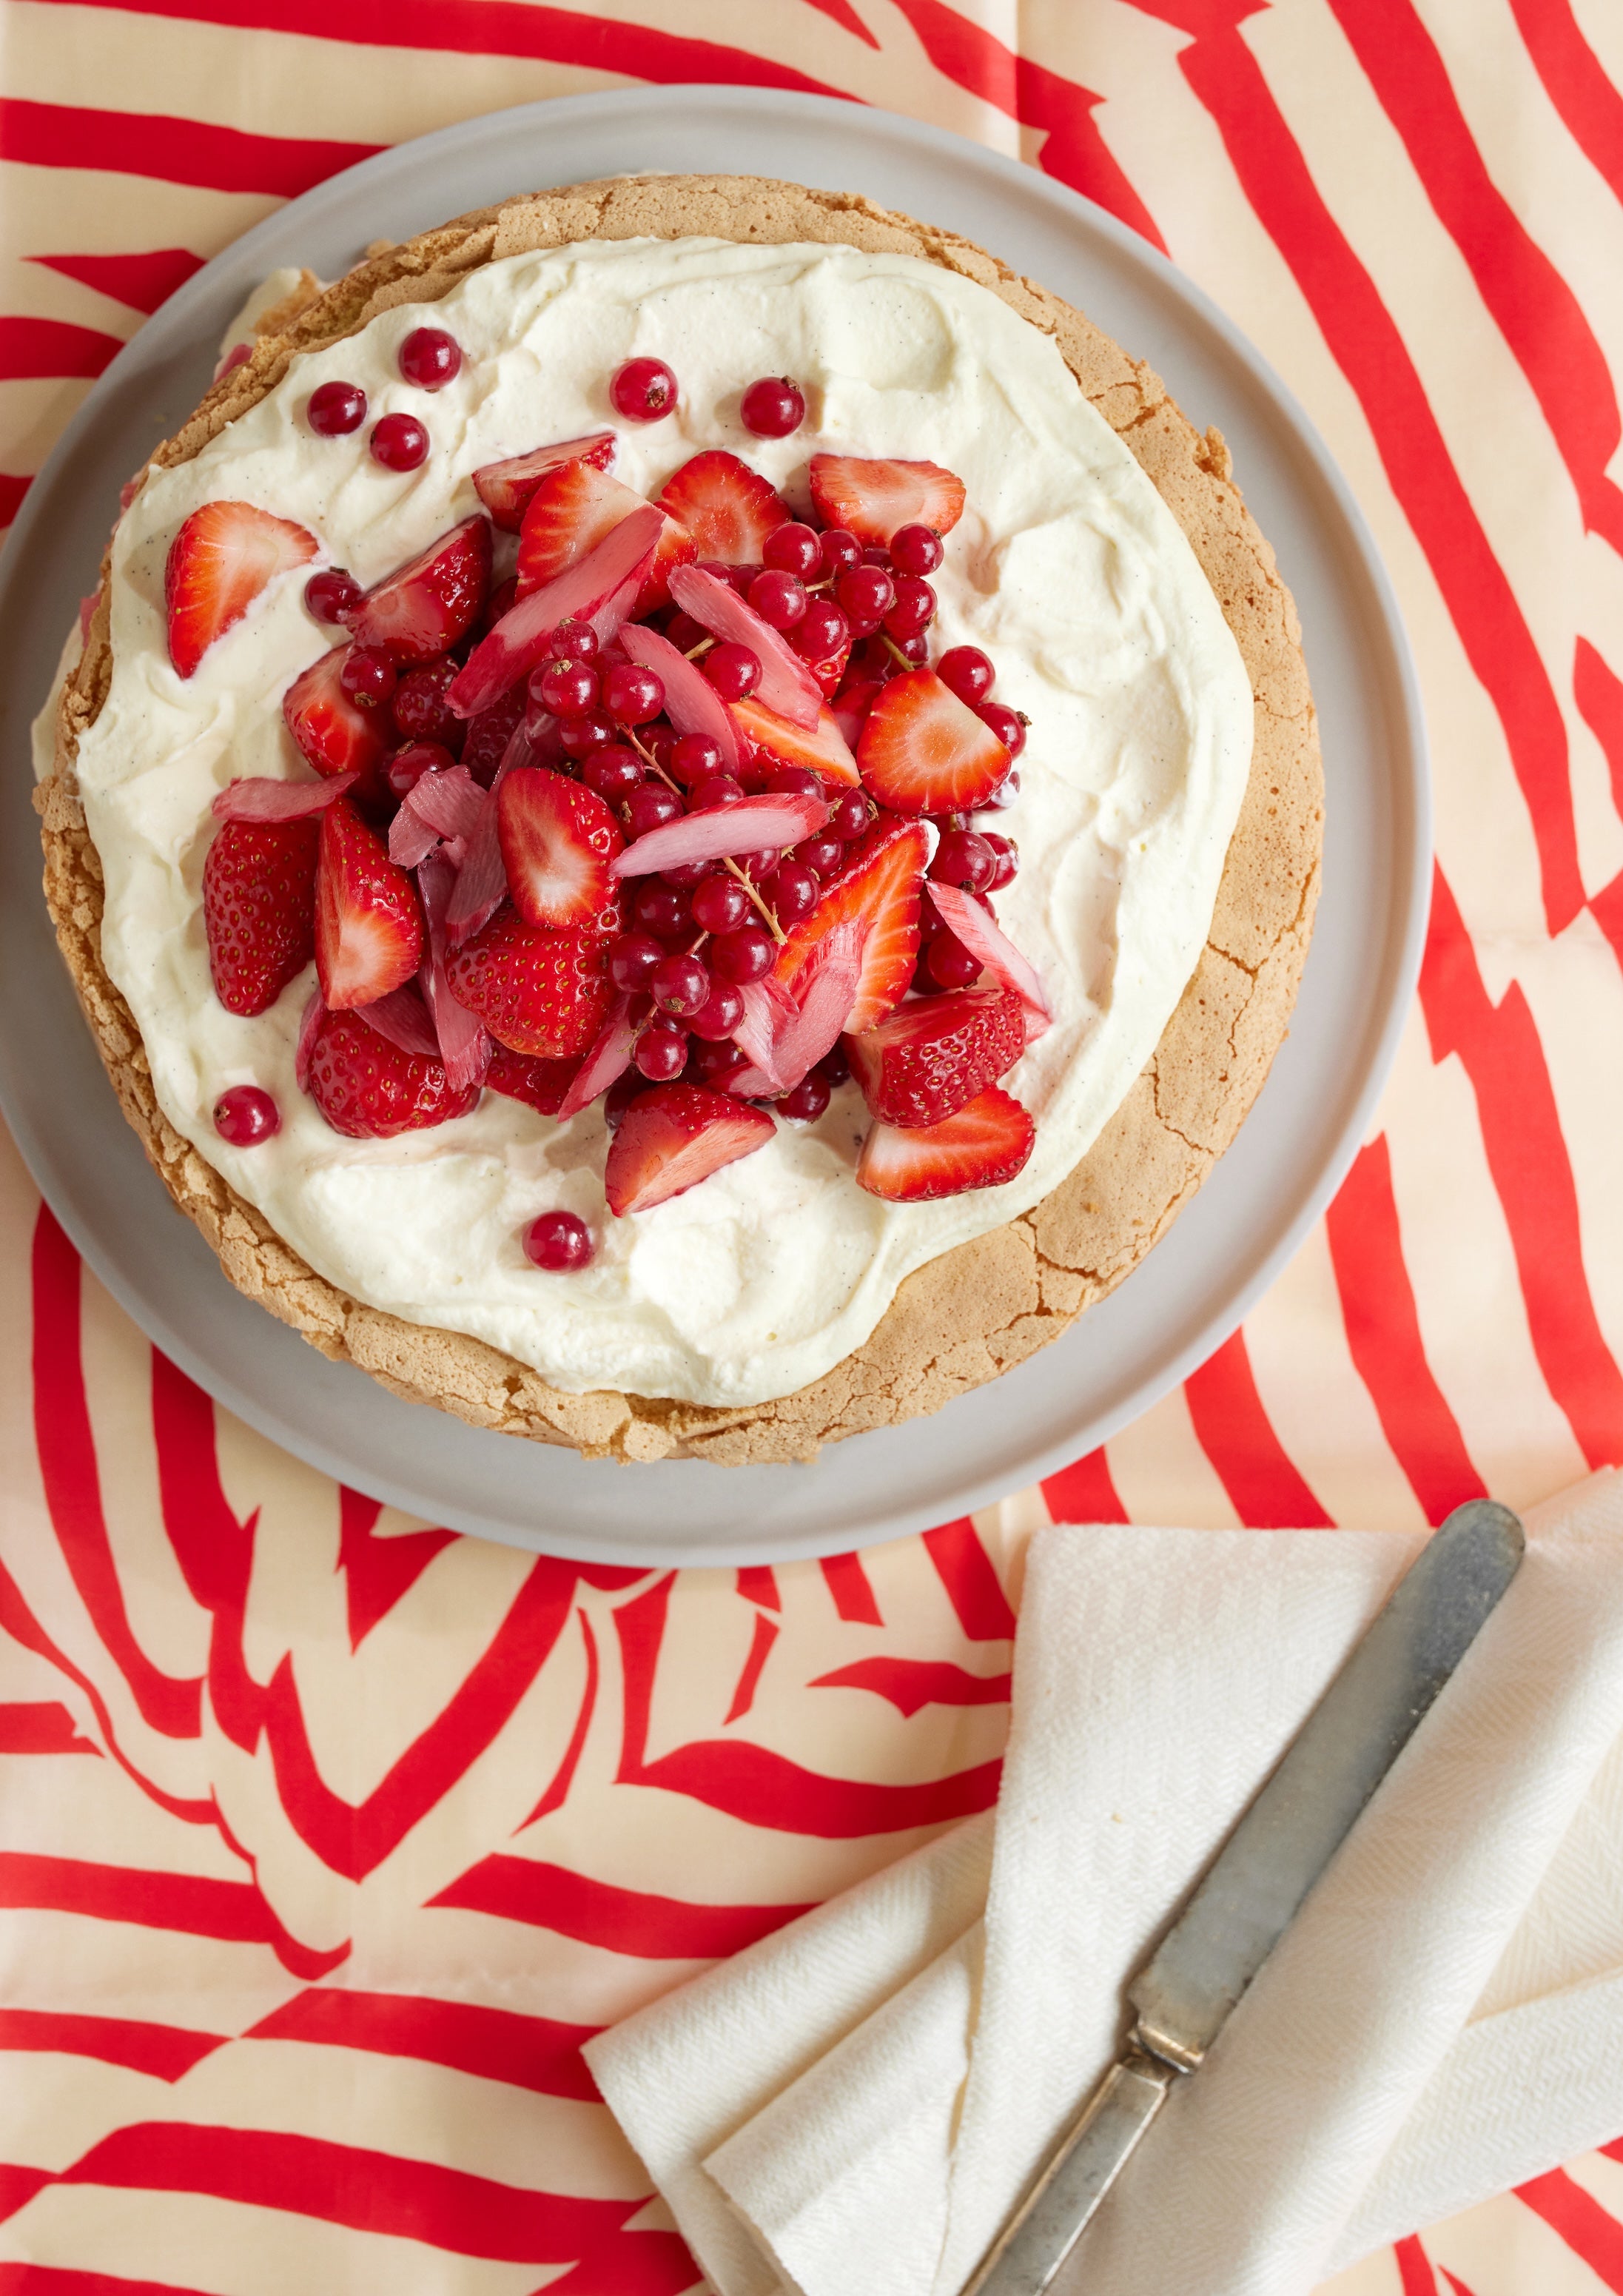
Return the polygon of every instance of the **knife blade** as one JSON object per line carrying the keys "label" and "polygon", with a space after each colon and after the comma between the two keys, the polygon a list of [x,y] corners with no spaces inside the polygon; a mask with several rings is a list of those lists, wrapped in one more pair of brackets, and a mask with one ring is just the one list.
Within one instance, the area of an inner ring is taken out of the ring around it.
{"label": "knife blade", "polygon": [[1177,2079],[1194,2074],[1225,2021],[1510,1585],[1525,1551],[1521,1524],[1510,1509],[1484,1499],[1457,1508],[1422,1549],[1246,1810],[1149,1962],[1128,1980],[1125,1993],[1136,2015],[1126,2048],[1087,2101],[965,2288],[962,2296],[1042,2296]]}

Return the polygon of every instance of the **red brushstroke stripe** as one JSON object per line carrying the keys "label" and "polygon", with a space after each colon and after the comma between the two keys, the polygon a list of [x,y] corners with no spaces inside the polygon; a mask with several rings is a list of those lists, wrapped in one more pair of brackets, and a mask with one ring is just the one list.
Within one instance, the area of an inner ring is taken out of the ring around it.
{"label": "red brushstroke stripe", "polygon": [[1510,0],[1511,8],[1526,47],[1548,94],[1571,135],[1619,201],[1623,201],[1623,100],[1583,37],[1568,0]]}
{"label": "red brushstroke stripe", "polygon": [[1392,488],[1420,543],[1469,660],[1501,720],[1512,763],[1532,818],[1549,931],[1561,932],[1584,906],[1562,715],[1536,644],[1454,464],[1409,353],[1372,278],[1334,220],[1234,19],[1250,12],[1252,0],[1132,0],[1141,11],[1195,36],[1179,56],[1180,69],[1216,123],[1245,195],[1295,277],[1329,348],[1355,391]]}
{"label": "red brushstroke stripe", "polygon": [[1434,1061],[1458,1054],[1475,1095],[1485,1152],[1511,1236],[1535,1352],[1553,1398],[1565,1414],[1590,1467],[1623,1463],[1623,1377],[1601,1330],[1587,1285],[1576,1188],[1546,1063],[1530,1010],[1519,984],[1512,984],[1497,1007],[1489,1001],[1459,908],[1439,869],[1419,986]]}
{"label": "red brushstroke stripe", "polygon": [[1564,2170],[1556,2169],[1515,2187],[1516,2196],[1552,2227],[1570,2249],[1595,2274],[1607,2288],[1623,2296],[1623,2228],[1603,2206]]}
{"label": "red brushstroke stripe", "polygon": [[807,0],[807,4],[838,25],[863,40],[869,47],[877,51],[881,46],[880,41],[862,20],[848,0]]}
{"label": "red brushstroke stripe", "polygon": [[[180,117],[58,105],[9,96],[0,100],[0,160],[38,166],[123,173],[226,193],[293,197],[383,148],[377,145],[256,135]],[[111,0],[90,0],[90,4],[111,4]],[[233,20],[229,8],[220,20]]]}
{"label": "red brushstroke stripe", "polygon": [[1040,1486],[1053,1521],[1067,1524],[1125,1523],[1129,1520],[1112,1480],[1102,1446],[1045,1480]]}
{"label": "red brushstroke stripe", "polygon": [[127,2279],[99,2273],[33,2263],[0,2263],[0,2296],[203,2296],[203,2292],[174,2284]]}
{"label": "red brushstroke stripe", "polygon": [[51,2172],[36,2168],[16,2164],[0,2163],[0,2221],[18,2211],[41,2190],[53,2181]]}
{"label": "red brushstroke stripe", "polygon": [[969,1707],[1008,1702],[1012,1677],[1007,1671],[989,1677],[977,1676],[953,1663],[878,1656],[861,1660],[813,1679],[807,1686],[843,1686],[868,1691],[888,1701],[908,1719],[927,1705]]}
{"label": "red brushstroke stripe", "polygon": [[1474,2292],[1461,2279],[1447,2267],[1440,2267],[1445,2280],[1455,2296],[1474,2296]]}
{"label": "red brushstroke stripe", "polygon": [[54,271],[149,316],[201,268],[205,259],[184,249],[175,248],[128,253],[34,255],[24,259]]}
{"label": "red brushstroke stripe", "polygon": [[994,1566],[971,1519],[965,1516],[923,1534],[923,1545],[963,1629],[972,1640],[996,1640],[1012,1637],[1016,1628],[1015,1617]]}
{"label": "red brushstroke stripe", "polygon": [[533,1809],[515,1830],[515,1834],[564,1805],[585,1746],[599,1687],[600,1664],[596,1638],[587,1614],[583,1608],[576,1613],[581,1629],[586,1665],[582,1697],[571,1735],[555,1774]]}
{"label": "red brushstroke stripe", "polygon": [[1420,1326],[1415,1297],[1404,1257],[1385,1136],[1364,1147],[1327,1214],[1326,1231],[1350,1353],[1373,1403],[1389,1444],[1414,1488],[1429,1522],[1439,1525],[1456,1505],[1488,1494],[1467,1450],[1457,1422],[1430,1369]]}
{"label": "red brushstroke stripe", "polygon": [[996,1760],[919,1784],[872,1784],[811,1771],[767,1749],[740,1740],[700,1741],[680,1746],[652,1760],[645,1759],[653,1688],[673,1580],[668,1577],[615,1612],[624,1677],[624,1734],[617,1782],[655,1787],[683,1794],[759,1827],[829,1839],[848,1839],[928,1827],[978,1812],[995,1801],[1000,1766]]}
{"label": "red brushstroke stripe", "polygon": [[1571,289],[1490,179],[1434,42],[1407,0],[1330,0],[1334,14],[1397,131],[1427,196],[1468,266],[1479,293],[1529,382],[1577,490],[1586,528],[1603,536],[1614,549],[1623,547],[1623,494],[1605,472],[1623,433],[1623,423],[1606,358]]}
{"label": "red brushstroke stripe", "polygon": [[15,518],[22,500],[31,482],[31,475],[0,473],[0,527],[8,526]]}
{"label": "red brushstroke stripe", "polygon": [[403,1597],[440,1552],[455,1541],[456,1534],[442,1529],[430,1529],[380,1538],[374,1532],[381,1510],[380,1503],[341,1486],[340,1491],[340,1567],[345,1574],[349,1638],[352,1652]]}
{"label": "red brushstroke stripe", "polygon": [[259,1891],[250,1884],[194,1875],[15,1851],[0,1852],[0,1907],[69,1913],[101,1920],[237,1943],[268,1945],[294,1974],[310,1980],[325,1975],[348,1956],[348,1945],[324,1953],[299,1946],[282,1927]]}
{"label": "red brushstroke stripe", "polygon": [[1261,1402],[1242,1332],[1237,1331],[1185,1382],[1185,1391],[1197,1438],[1246,1528],[1331,1528],[1332,1521],[1282,1446]]}
{"label": "red brushstroke stripe", "polygon": [[811,1909],[806,1905],[752,1906],[706,1905],[623,1888],[550,1864],[498,1853],[485,1858],[427,1903],[434,1906],[480,1912],[537,1927],[631,1957],[664,1960],[715,1959],[737,1952]]}
{"label": "red brushstroke stripe", "polygon": [[768,1566],[750,1566],[739,1569],[736,1575],[736,1590],[743,1599],[774,1611],[780,1611],[783,1606],[775,1571]]}
{"label": "red brushstroke stripe", "polygon": [[1392,2254],[1398,2269],[1401,2285],[1401,2296],[1438,2296],[1435,2275],[1418,2237],[1413,2235],[1396,2243]]}
{"label": "red brushstroke stripe", "polygon": [[0,381],[32,379],[92,379],[98,376],[123,347],[122,339],[94,329],[49,318],[24,316],[0,316]]}
{"label": "red brushstroke stripe", "polygon": [[820,1566],[838,1617],[845,1622],[881,1626],[884,1623],[880,1606],[859,1556],[856,1553],[821,1558]]}
{"label": "red brushstroke stripe", "polygon": [[131,1629],[103,1513],[80,1353],[80,1273],[78,1255],[47,1207],[42,1204],[35,1229],[32,1273],[34,1423],[41,1476],[52,1523],[77,1589],[103,1645],[126,1682],[147,1726],[170,1738],[196,1738],[201,1728],[201,1680],[168,1677],[142,1651]]}
{"label": "red brushstroke stripe", "polygon": [[249,2030],[245,2039],[296,2041],[428,2062],[537,2094],[581,2101],[596,2101],[600,2092],[579,2051],[602,2028],[562,2022],[486,2006],[422,1997],[355,1991],[336,1986],[304,1990]]}
{"label": "red brushstroke stripe", "polygon": [[663,84],[711,81],[841,96],[847,92],[741,48],[525,0],[352,0],[338,17],[319,0],[86,0],[86,4],[119,9],[120,12],[303,36],[331,42],[412,50],[525,57]]}
{"label": "red brushstroke stripe", "polygon": [[455,2254],[530,2264],[572,2262],[611,2248],[624,2222],[645,2204],[641,2201],[589,2199],[515,2186],[429,2161],[280,2131],[160,2121],[133,2124],[103,2138],[55,2180],[65,2185],[204,2194],[245,2205],[281,2210],[358,2230],[417,2241]]}
{"label": "red brushstroke stripe", "polygon": [[1578,709],[1606,755],[1614,805],[1623,813],[1623,683],[1588,640],[1580,636],[1576,643],[1573,674],[1573,692]]}
{"label": "red brushstroke stripe", "polygon": [[0,2051],[58,2053],[114,2064],[169,2082],[178,2080],[196,2064],[225,2045],[227,2037],[162,2024],[106,2017],[0,2008]]}
{"label": "red brushstroke stripe", "polygon": [[36,1755],[58,1754],[100,1754],[100,1748],[78,1734],[74,1718],[60,1702],[0,1702],[0,1753]]}
{"label": "red brushstroke stripe", "polygon": [[724,1726],[742,1718],[752,1709],[757,1690],[771,1649],[781,1629],[778,1622],[763,1612],[757,1612],[750,1646],[739,1677],[728,1710],[724,1718]]}
{"label": "red brushstroke stripe", "polygon": [[1091,114],[1102,97],[1005,46],[983,28],[940,0],[896,0],[935,68],[953,81],[1045,138],[1037,156],[1041,170],[1088,197],[1165,252],[1164,243],[1151,215],[1105,143]]}
{"label": "red brushstroke stripe", "polygon": [[1607,886],[1590,898],[1589,909],[1617,956],[1619,965],[1623,967],[1623,872]]}

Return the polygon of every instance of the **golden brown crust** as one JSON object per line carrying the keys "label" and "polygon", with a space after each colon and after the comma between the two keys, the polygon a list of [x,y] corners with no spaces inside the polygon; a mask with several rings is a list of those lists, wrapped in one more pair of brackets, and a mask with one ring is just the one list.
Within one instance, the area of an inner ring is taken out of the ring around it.
{"label": "golden brown crust", "polygon": [[1193,430],[1155,376],[1067,305],[968,242],[851,196],[751,177],[619,178],[518,198],[370,256],[323,295],[283,305],[250,359],[215,384],[191,421],[152,457],[161,466],[185,461],[279,381],[293,355],[353,332],[391,304],[436,299],[484,262],[581,239],[710,234],[741,241],[834,242],[915,256],[976,279],[1055,340],[1083,391],[1124,439],[1178,518],[1238,639],[1257,702],[1251,777],[1225,865],[1207,948],[1150,1062],[1111,1121],[1069,1178],[1030,1211],[911,1275],[868,1341],[815,1383],[781,1400],[727,1410],[605,1391],[571,1397],[481,1341],[406,1322],[354,1301],[315,1273],[170,1126],[157,1106],[138,1029],[100,962],[102,877],[73,781],[78,737],[101,708],[111,674],[104,581],[82,659],[61,699],[55,771],[39,791],[48,898],[60,944],[121,1104],[176,1203],[202,1230],[232,1281],[332,1358],[353,1361],[405,1398],[436,1404],[471,1423],[627,1460],[700,1456],[725,1464],[807,1459],[824,1442],[935,1409],[1028,1357],[1113,1288],[1165,1232],[1238,1129],[1284,1036],[1310,934],[1319,878],[1323,779],[1294,604],[1234,482],[1222,438]]}

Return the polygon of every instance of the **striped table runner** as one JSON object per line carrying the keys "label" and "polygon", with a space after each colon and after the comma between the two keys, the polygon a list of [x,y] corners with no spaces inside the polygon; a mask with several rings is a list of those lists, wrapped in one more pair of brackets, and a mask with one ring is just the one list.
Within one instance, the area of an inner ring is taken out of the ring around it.
{"label": "striped table runner", "polygon": [[[1422,990],[1378,1123],[1325,1221],[1244,1326],[1186,1385],[1091,1457],[977,1519],[824,1565],[675,1576],[535,1561],[397,1517],[273,1450],[153,1354],[78,1260],[0,1141],[0,2296],[678,2296],[696,2275],[578,2057],[586,2034],[994,1798],[1023,1535],[1049,1518],[1414,1528],[1483,1489],[1524,1503],[1623,1456],[1623,502],[1616,373],[1623,362],[1623,14],[1603,0],[625,0],[595,9],[508,0],[174,0],[152,7],[0,1],[0,520],[119,344],[202,261],[282,201],[379,147],[499,105],[640,81],[718,80],[832,93],[902,111],[1014,154],[1098,201],[1174,257],[1262,347],[1327,436],[1387,555],[1419,657],[1438,776],[1439,871]],[[1570,2296],[1623,2285],[1623,2144],[1367,2261],[1334,2283],[1336,2296]]]}

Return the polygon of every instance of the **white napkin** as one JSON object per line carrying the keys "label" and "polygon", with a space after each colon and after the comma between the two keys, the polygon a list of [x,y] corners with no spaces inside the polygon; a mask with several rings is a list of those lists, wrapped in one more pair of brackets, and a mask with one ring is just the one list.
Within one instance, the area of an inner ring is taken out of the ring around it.
{"label": "white napkin", "polygon": [[[1041,2160],[1120,2044],[1122,1987],[1417,1550],[1407,1536],[1053,1528],[1031,1542],[1018,1638],[1010,1750],[999,1806],[601,2036],[586,2052],[602,2089],[720,2296],[954,2296]],[[1603,1474],[1529,1517],[1529,1553],[1510,1592],[1193,2079],[1179,2085],[1056,2287],[1113,2296],[1298,2296],[1358,2256],[1623,2131],[1623,1475]]]}

